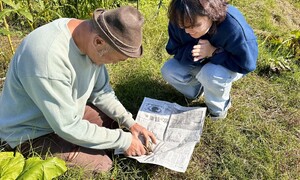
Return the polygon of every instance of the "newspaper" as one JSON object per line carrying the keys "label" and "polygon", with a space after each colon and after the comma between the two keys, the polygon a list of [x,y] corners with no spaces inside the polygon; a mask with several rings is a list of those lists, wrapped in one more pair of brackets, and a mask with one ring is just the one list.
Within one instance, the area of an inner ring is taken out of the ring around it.
{"label": "newspaper", "polygon": [[[147,129],[153,132],[157,139],[157,144],[153,144],[152,147],[153,152],[150,154],[137,157],[129,156],[132,158],[142,163],[147,163],[160,165],[172,170],[180,172],[185,172],[187,168],[195,146],[200,140],[205,119],[206,107],[184,107],[177,104],[145,97],[137,115],[136,121]],[[114,153],[118,154],[121,153],[117,151]]]}

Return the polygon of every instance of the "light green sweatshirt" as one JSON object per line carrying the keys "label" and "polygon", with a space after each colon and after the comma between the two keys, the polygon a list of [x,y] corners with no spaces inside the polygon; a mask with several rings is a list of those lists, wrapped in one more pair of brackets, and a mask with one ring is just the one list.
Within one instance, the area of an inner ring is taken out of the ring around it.
{"label": "light green sweatshirt", "polygon": [[114,130],[96,126],[83,119],[84,110],[87,102],[91,102],[110,117],[128,128],[132,126],[135,122],[130,114],[119,101],[116,97],[109,83],[109,77],[106,69],[104,65],[100,66],[93,64],[89,57],[81,53],[72,38],[67,26],[70,19],[62,18],[38,28],[29,34],[22,42],[18,48],[10,64],[5,83],[0,99],[0,137],[2,141],[6,141],[12,148],[27,140],[35,138],[43,135],[54,132],[62,138],[68,141],[81,146],[97,149],[110,149],[121,148],[126,150],[130,145],[132,136],[129,132],[125,132],[120,129]]}

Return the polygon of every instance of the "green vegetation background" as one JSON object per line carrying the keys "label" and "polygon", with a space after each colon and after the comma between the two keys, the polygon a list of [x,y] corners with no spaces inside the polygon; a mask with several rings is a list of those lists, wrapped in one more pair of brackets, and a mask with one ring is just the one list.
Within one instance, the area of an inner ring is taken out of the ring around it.
{"label": "green vegetation background", "polygon": [[[299,179],[300,169],[300,48],[300,0],[263,0],[259,1],[251,0],[232,0],[228,2],[240,9],[254,30],[259,40],[259,56],[257,69],[239,81],[233,84],[231,95],[233,100],[233,105],[226,120],[214,122],[206,119],[200,143],[196,147],[186,173],[178,173],[159,166],[148,164],[140,164],[134,160],[119,156],[114,157],[114,168],[110,172],[94,176],[90,179]],[[135,116],[144,97],[148,97],[177,103],[187,107],[184,97],[164,82],[160,73],[160,69],[164,62],[171,57],[165,52],[165,45],[168,39],[167,28],[167,9],[169,0],[142,0],[138,1],[120,0],[113,1],[105,0],[94,1],[88,0],[75,1],[61,0],[50,1],[14,0],[0,0],[2,7],[0,13],[0,90],[3,85],[8,64],[14,50],[18,45],[23,37],[32,30],[45,23],[60,17],[88,18],[96,7],[114,7],[121,5],[130,4],[139,8],[145,17],[144,34],[143,38],[144,54],[141,59],[133,59],[113,65],[108,65],[112,84],[120,100],[131,113]],[[73,168],[57,179],[86,179],[87,175],[79,169]],[[196,106],[203,104],[203,98],[191,105]]]}

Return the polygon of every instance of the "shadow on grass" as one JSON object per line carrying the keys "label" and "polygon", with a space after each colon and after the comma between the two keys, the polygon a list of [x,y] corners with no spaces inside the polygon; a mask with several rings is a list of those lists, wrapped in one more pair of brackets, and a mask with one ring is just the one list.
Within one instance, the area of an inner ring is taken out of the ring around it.
{"label": "shadow on grass", "polygon": [[184,96],[172,87],[163,81],[159,80],[154,80],[150,78],[146,75],[140,75],[142,76],[130,77],[121,83],[116,84],[114,88],[116,94],[118,98],[121,102],[127,109],[129,111],[135,116],[137,113],[142,102],[145,97],[171,102],[175,102],[179,104],[184,106],[186,105],[185,101]]}
{"label": "shadow on grass", "polygon": [[122,155],[117,155],[114,160],[115,162],[115,166],[111,173],[111,178],[116,179],[148,179],[155,176],[155,174],[158,170],[161,167],[157,165],[143,163],[139,163],[137,160],[126,157]]}

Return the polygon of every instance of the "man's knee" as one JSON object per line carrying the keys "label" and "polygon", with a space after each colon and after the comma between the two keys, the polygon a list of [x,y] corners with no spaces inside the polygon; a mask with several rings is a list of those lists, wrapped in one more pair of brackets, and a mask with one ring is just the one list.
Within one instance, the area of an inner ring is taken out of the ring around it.
{"label": "man's knee", "polygon": [[81,147],[77,147],[79,148],[71,152],[64,154],[64,158],[69,166],[78,166],[82,168],[86,171],[91,171],[99,173],[102,172],[109,171],[112,167],[113,163],[109,156],[106,154],[104,150],[98,150],[87,148]]}
{"label": "man's knee", "polygon": [[96,124],[101,127],[107,127],[105,128],[115,129],[119,127],[119,124],[115,121],[109,117],[101,111],[98,108],[91,104],[87,104],[85,108],[84,116],[83,119],[87,120],[91,123]]}

